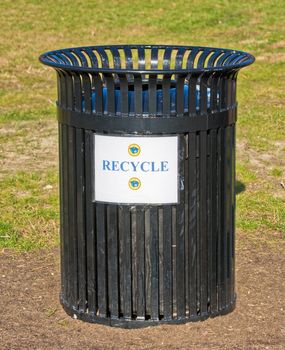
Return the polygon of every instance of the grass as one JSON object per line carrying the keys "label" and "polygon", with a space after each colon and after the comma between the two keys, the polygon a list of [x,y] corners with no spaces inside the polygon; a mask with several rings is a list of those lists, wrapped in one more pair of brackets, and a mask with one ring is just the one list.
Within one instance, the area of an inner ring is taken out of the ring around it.
{"label": "grass", "polygon": [[237,136],[238,151],[237,156],[237,176],[240,192],[237,197],[237,229],[244,235],[257,241],[262,237],[264,241],[275,242],[285,230],[284,224],[285,220],[284,206],[285,190],[279,183],[284,183],[285,128],[284,107],[285,32],[284,9],[283,1],[271,0],[243,0],[238,2],[228,0],[206,1],[128,1],[124,0],[108,2],[101,0],[95,2],[69,1],[5,0],[0,3],[0,10],[2,14],[0,42],[0,136],[0,246],[25,250],[58,245],[58,197],[56,155],[57,146],[55,115],[56,85],[54,72],[37,61],[40,53],[57,48],[95,44],[128,43],[170,43],[224,47],[249,51],[257,58],[253,66],[240,72],[238,82],[239,118]]}

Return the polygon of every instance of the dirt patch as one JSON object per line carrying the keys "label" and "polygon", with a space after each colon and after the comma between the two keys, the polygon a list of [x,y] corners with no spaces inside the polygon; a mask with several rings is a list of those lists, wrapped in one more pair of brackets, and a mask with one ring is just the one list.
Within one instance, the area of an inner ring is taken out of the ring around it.
{"label": "dirt patch", "polygon": [[1,167],[0,178],[2,178],[8,174],[12,174],[21,171],[34,171],[52,169],[57,167],[58,158],[57,154],[58,150],[57,139],[57,125],[56,121],[47,120],[49,121],[26,122],[8,123],[4,125],[1,125],[1,137],[3,141],[0,146],[0,169]]}
{"label": "dirt patch", "polygon": [[282,41],[279,41],[270,45],[269,47],[273,49],[281,49],[279,48],[284,49],[285,47],[285,40],[280,40]]}
{"label": "dirt patch", "polygon": [[2,314],[0,321],[1,339],[1,350],[15,349],[53,349],[154,349],[277,349],[284,349],[285,338],[282,326],[284,322],[284,305],[285,292],[282,286],[282,261],[284,265],[284,256],[278,252],[262,247],[258,248],[250,243],[245,236],[240,236],[237,241],[238,245],[236,270],[238,301],[236,310],[231,314],[202,322],[183,325],[162,326],[131,330],[118,329],[100,325],[86,323],[72,319],[65,314],[58,301],[59,287],[59,250],[43,251],[17,255],[8,251],[3,251],[0,257],[1,263],[0,287],[2,292],[0,303]]}
{"label": "dirt patch", "polygon": [[[285,198],[284,182],[285,180],[284,173],[282,179],[278,179],[270,174],[273,169],[277,167],[281,169],[285,169],[285,157],[284,159],[285,142],[281,141],[276,141],[272,146],[270,150],[266,152],[261,152],[254,149],[249,146],[246,140],[238,140],[237,147],[238,159],[248,163],[251,169],[254,169],[254,171],[258,176],[269,184],[270,182],[270,188],[266,189],[273,191],[275,195],[280,197]],[[263,182],[260,182],[258,185],[263,186]]]}
{"label": "dirt patch", "polygon": [[285,53],[267,53],[269,54],[260,55],[256,57],[256,61],[265,61],[271,63],[275,63],[284,62],[285,58]]}

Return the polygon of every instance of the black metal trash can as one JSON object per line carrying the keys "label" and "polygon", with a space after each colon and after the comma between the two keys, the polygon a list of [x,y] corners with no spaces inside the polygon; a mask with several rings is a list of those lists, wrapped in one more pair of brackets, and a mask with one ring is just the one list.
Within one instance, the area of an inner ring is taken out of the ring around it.
{"label": "black metal trash can", "polygon": [[236,92],[236,81],[238,70],[254,62],[253,56],[244,52],[205,47],[128,45],[130,46],[100,46],[73,48],[49,52],[42,55],[39,61],[56,69],[58,85],[58,104],[60,171],[61,293],[60,300],[67,313],[82,320],[124,327],[135,327],[166,323],[180,323],[199,320],[230,312],[234,307],[236,299],[235,288],[234,232],[235,222],[235,125],[237,113]]}

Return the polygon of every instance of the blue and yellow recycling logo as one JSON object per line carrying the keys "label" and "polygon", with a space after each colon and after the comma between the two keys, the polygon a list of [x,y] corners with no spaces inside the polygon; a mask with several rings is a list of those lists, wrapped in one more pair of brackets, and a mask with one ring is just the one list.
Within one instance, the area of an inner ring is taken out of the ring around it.
{"label": "blue and yellow recycling logo", "polygon": [[134,143],[135,144],[130,144],[128,147],[128,151],[129,155],[133,156],[134,157],[138,156],[140,154],[141,150],[140,146],[139,145]]}

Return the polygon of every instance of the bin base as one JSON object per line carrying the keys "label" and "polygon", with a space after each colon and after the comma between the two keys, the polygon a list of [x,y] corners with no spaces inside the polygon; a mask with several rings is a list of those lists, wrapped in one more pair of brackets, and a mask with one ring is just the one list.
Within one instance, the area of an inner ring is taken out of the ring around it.
{"label": "bin base", "polygon": [[159,325],[164,324],[184,324],[184,323],[201,321],[218,316],[227,314],[231,312],[235,309],[236,303],[236,293],[233,300],[233,301],[224,308],[220,310],[210,311],[201,315],[187,317],[183,318],[175,319],[162,319],[158,320],[148,319],[150,320],[142,319],[127,319],[123,317],[119,318],[106,317],[102,317],[98,316],[93,313],[86,312],[76,309],[68,304],[60,294],[60,302],[63,308],[68,315],[76,319],[91,323],[95,323],[102,324],[114,327],[127,328],[127,329],[136,328],[140,328]]}

